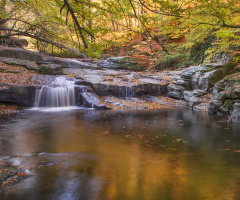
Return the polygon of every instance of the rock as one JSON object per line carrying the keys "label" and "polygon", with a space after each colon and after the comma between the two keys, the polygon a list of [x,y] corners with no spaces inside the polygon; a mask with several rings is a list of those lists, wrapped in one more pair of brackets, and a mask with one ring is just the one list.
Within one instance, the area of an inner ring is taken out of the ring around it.
{"label": "rock", "polygon": [[197,89],[193,90],[193,96],[198,97],[200,97],[205,95],[208,93],[204,90]]}
{"label": "rock", "polygon": [[[56,64],[60,65],[64,68],[81,68],[92,69],[96,69],[95,64],[88,63],[80,61],[73,59],[61,58],[48,56],[41,53],[31,51],[20,48],[12,48],[7,47],[3,48],[0,48],[0,57],[4,57],[8,59],[12,58],[13,59],[18,59],[13,61],[16,62],[20,63],[20,61],[19,60],[25,61],[26,62],[21,65],[26,65],[25,63],[30,61],[34,61],[39,65],[52,64]],[[48,66],[48,70],[49,69],[53,67]],[[5,58],[5,62],[9,62],[11,61],[7,61]]]}
{"label": "rock", "polygon": [[[216,83],[225,77],[225,76],[231,74],[233,70],[236,65],[235,63],[231,62],[226,62],[224,63],[216,63],[213,65],[211,65],[210,69],[214,68],[213,69],[215,70],[209,71],[207,72],[203,74],[203,75],[199,80],[199,88],[204,90],[209,91],[210,88],[214,86],[215,82]],[[208,69],[207,67],[204,69]]]}
{"label": "rock", "polygon": [[106,59],[108,60],[106,61],[116,63],[127,62],[123,60],[129,57],[111,57]]}
{"label": "rock", "polygon": [[60,58],[48,56],[44,56],[46,57],[43,57],[43,61],[38,62],[38,64],[41,64],[52,63],[60,65],[64,68],[76,68],[80,69],[78,68],[91,69],[96,69],[96,67],[94,67],[94,64],[92,64],[80,61],[74,59]]}
{"label": "rock", "polygon": [[190,99],[193,95],[193,91],[184,91],[183,93],[184,97],[184,101],[185,99],[188,103]]}
{"label": "rock", "polygon": [[117,69],[121,69],[120,64],[107,61],[108,60],[103,60],[105,61],[102,61],[98,63],[98,67],[104,68]]}
{"label": "rock", "polygon": [[181,74],[181,78],[190,80],[193,75],[195,74],[198,69],[198,67],[196,66],[191,66],[191,67],[184,69]]}
{"label": "rock", "polygon": [[132,59],[133,58],[127,57],[111,57],[106,60],[102,61],[98,63],[98,67],[112,69],[127,69],[140,70],[144,68],[145,67],[141,65],[137,62]]}
{"label": "rock", "polygon": [[213,90],[213,97],[210,102],[210,106],[209,110],[216,113],[219,112],[225,114],[229,114],[233,113],[235,103],[239,103],[240,101],[240,76],[237,74],[233,74],[226,77],[215,84]]}
{"label": "rock", "polygon": [[223,106],[221,106],[221,110],[225,113],[229,112],[232,108],[233,104],[233,101],[228,99],[229,100],[225,100]]}
{"label": "rock", "polygon": [[176,85],[172,83],[173,84],[168,85],[168,96],[174,98],[181,99],[183,98],[183,94],[184,88],[181,86]]}
{"label": "rock", "polygon": [[209,106],[209,103],[201,103],[193,107],[195,108],[195,109],[200,111],[207,110],[208,110]]}
{"label": "rock", "polygon": [[129,63],[123,60],[127,57],[111,57],[106,60],[102,61],[98,63],[98,67],[104,68],[115,69],[127,69],[127,65],[129,65]]}
{"label": "rock", "polygon": [[37,75],[39,76],[34,76],[31,81],[32,81],[34,85],[46,85],[50,84],[55,81],[56,77],[52,75]]}
{"label": "rock", "polygon": [[194,105],[195,106],[199,104],[204,102],[205,101],[201,98],[197,98],[199,97],[192,96],[189,100],[189,105],[192,109]]}
{"label": "rock", "polygon": [[31,51],[20,48],[0,48],[0,57],[14,58],[17,59],[33,61],[43,61],[43,54]]}
{"label": "rock", "polygon": [[236,117],[240,117],[240,103],[236,103],[238,102],[234,103],[233,108],[232,115]]}
{"label": "rock", "polygon": [[240,85],[236,85],[238,86],[234,86],[229,90],[231,91],[229,97],[230,98],[235,100],[236,99],[240,99]]}
{"label": "rock", "polygon": [[199,89],[199,80],[201,73],[202,72],[198,71],[191,77],[191,88],[194,89]]}
{"label": "rock", "polygon": [[30,86],[26,86],[17,85],[13,86],[10,86],[6,87],[2,86],[0,90],[0,102],[7,103],[15,104],[23,106],[30,107],[32,106],[34,102],[35,92],[35,87]]}
{"label": "rock", "polygon": [[57,64],[43,64],[38,67],[39,71],[43,74],[56,75],[63,75],[63,69],[61,65]]}
{"label": "rock", "polygon": [[18,65],[23,67],[29,70],[37,70],[39,69],[37,63],[34,61],[24,60],[12,58],[0,57],[0,62],[2,62],[6,64],[13,65]]}
{"label": "rock", "polygon": [[215,70],[208,72],[204,73],[202,77],[200,78],[199,79],[199,88],[206,91],[209,91],[210,88],[213,87],[216,82],[220,80],[224,77],[223,71],[220,68],[219,70]]}
{"label": "rock", "polygon": [[186,80],[179,78],[181,79],[178,79],[172,82],[175,84],[183,87],[184,89],[189,90],[191,89],[191,84],[190,80]]}
{"label": "rock", "polygon": [[224,103],[225,100],[227,99],[228,95],[226,92],[222,92],[215,94],[212,99],[211,98],[209,110],[215,113],[222,112],[223,112],[222,108],[221,108]]}

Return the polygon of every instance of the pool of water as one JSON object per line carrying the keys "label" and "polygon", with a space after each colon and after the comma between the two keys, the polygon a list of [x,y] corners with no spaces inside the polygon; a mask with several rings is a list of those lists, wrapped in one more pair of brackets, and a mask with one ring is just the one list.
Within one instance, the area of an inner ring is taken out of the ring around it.
{"label": "pool of water", "polygon": [[27,169],[43,161],[52,164],[31,170],[32,176],[20,183],[10,187],[4,192],[0,192],[0,200],[7,200],[83,200],[218,200],[239,200],[240,191],[240,120],[229,123],[225,117],[209,114],[205,112],[197,112],[181,108],[150,111],[107,111],[85,110],[73,110],[58,112],[43,112],[36,110],[26,110],[20,114],[8,117],[0,117],[0,156],[19,156],[8,160],[12,164],[19,165]]}

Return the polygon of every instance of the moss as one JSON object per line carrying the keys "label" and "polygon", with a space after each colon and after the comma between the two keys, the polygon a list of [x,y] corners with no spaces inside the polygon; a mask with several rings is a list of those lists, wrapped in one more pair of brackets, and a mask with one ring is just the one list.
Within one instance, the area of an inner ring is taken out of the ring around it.
{"label": "moss", "polygon": [[39,69],[40,73],[46,75],[53,75],[54,74],[53,69],[44,67],[45,66],[40,66]]}
{"label": "moss", "polygon": [[228,110],[232,109],[233,101],[231,100],[225,100],[223,107],[227,110]]}
{"label": "moss", "polygon": [[119,60],[118,58],[117,63],[119,63],[121,67],[127,69],[131,70],[142,71],[146,69],[147,67],[147,65],[141,64],[135,59],[130,57],[125,57],[120,59]]}

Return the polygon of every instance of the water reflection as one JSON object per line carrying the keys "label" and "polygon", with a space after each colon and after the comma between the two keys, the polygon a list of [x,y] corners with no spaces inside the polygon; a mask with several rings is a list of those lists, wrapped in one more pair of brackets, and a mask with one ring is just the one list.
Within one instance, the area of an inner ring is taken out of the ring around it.
{"label": "water reflection", "polygon": [[235,200],[239,197],[240,175],[240,154],[235,151],[240,149],[240,142],[239,133],[240,127],[239,122],[227,123],[224,117],[186,110],[175,110],[168,109],[155,111],[124,112],[80,110],[81,111],[53,113],[27,112],[13,121],[2,122],[0,126],[0,133],[1,141],[8,141],[1,150],[0,156],[23,155],[32,155],[17,157],[22,166],[30,166],[43,160],[47,162],[54,162],[54,165],[35,169],[32,177],[0,194],[0,199],[25,199],[63,199],[70,200],[101,199],[105,200],[120,199],[126,200],[130,199],[145,200],[167,199],[180,200],[184,199]]}

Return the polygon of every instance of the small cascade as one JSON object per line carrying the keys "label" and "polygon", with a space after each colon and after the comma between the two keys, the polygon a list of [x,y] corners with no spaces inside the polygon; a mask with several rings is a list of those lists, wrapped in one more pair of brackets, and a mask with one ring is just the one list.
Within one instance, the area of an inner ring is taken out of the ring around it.
{"label": "small cascade", "polygon": [[75,106],[75,94],[74,81],[70,81],[68,80],[64,77],[56,77],[56,79],[51,84],[42,86],[42,87],[37,89],[35,95],[35,100],[34,107],[62,107]]}
{"label": "small cascade", "polygon": [[54,81],[50,84],[41,86],[41,87],[36,89],[34,107],[52,107],[66,107],[81,106],[91,108],[98,103],[98,99],[96,95],[88,92],[88,91],[87,87],[80,85],[75,85],[75,81],[73,80],[69,80],[64,77],[56,77]]}
{"label": "small cascade", "polygon": [[79,94],[78,97],[78,106],[88,107],[92,107],[93,109],[94,105],[98,104],[99,101],[96,95],[92,93],[87,92],[83,92]]}
{"label": "small cascade", "polygon": [[131,86],[120,86],[119,91],[119,98],[125,98],[123,99],[130,98],[134,98],[134,88]]}

